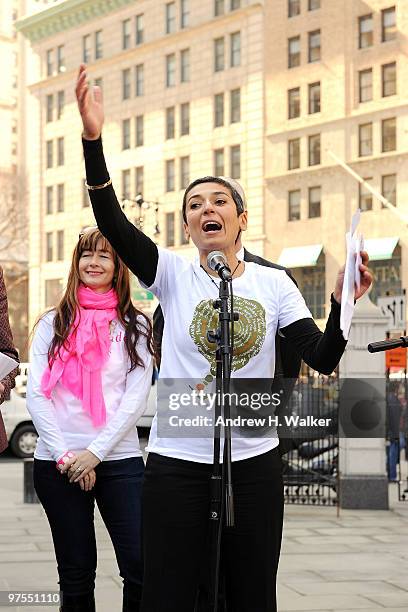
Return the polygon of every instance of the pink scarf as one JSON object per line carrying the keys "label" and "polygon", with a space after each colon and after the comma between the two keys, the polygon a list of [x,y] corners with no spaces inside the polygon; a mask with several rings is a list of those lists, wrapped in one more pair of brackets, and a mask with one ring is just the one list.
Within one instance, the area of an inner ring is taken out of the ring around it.
{"label": "pink scarf", "polygon": [[41,386],[42,391],[47,398],[51,397],[52,390],[58,381],[76,397],[81,400],[84,410],[90,415],[93,425],[97,427],[103,426],[106,422],[106,409],[102,389],[101,369],[108,359],[110,347],[109,323],[118,315],[116,309],[118,302],[117,292],[113,289],[103,294],[96,293],[88,287],[81,285],[78,290],[78,301],[80,305],[66,342],[67,348],[61,347],[60,352],[50,367],[46,369],[42,377]]}

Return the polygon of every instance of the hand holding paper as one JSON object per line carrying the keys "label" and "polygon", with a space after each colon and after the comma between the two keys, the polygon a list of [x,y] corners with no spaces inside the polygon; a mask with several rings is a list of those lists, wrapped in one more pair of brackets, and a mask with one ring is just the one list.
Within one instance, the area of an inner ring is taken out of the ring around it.
{"label": "hand holding paper", "polygon": [[351,223],[350,230],[346,235],[347,252],[341,294],[341,303],[340,326],[345,340],[348,339],[354,308],[355,300],[362,296],[367,290],[372,282],[372,277],[368,270],[367,265],[369,259],[367,253],[363,252],[364,244],[363,236],[356,231],[360,220],[360,209],[353,215]]}
{"label": "hand holding paper", "polygon": [[3,353],[0,352],[0,380],[4,379],[11,371],[20,366],[18,362]]}

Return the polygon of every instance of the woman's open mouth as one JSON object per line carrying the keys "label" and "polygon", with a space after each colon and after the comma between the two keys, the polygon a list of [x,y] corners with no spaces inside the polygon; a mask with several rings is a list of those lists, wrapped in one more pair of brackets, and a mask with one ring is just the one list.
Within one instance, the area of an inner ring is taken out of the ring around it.
{"label": "woman's open mouth", "polygon": [[211,234],[216,233],[222,230],[222,225],[219,223],[215,221],[207,221],[202,225],[202,230],[206,233]]}

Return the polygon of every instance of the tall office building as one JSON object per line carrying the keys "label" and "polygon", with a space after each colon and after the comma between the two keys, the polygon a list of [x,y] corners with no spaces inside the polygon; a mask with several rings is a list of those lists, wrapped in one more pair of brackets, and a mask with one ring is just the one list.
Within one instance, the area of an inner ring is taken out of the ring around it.
{"label": "tall office building", "polygon": [[192,178],[212,173],[233,176],[242,182],[247,194],[250,224],[244,241],[251,250],[291,267],[315,317],[324,319],[336,275],[345,258],[345,236],[353,210],[363,209],[361,221],[377,282],[371,296],[401,292],[408,282],[406,227],[333,159],[331,152],[387,197],[398,211],[403,211],[407,191],[405,82],[408,65],[404,49],[408,14],[402,0],[263,0],[141,0],[89,1],[59,0],[23,18],[17,26],[31,45],[25,150],[30,160],[30,320],[57,298],[65,279],[71,251],[81,228],[94,222],[83,180],[84,171],[80,139],[80,123],[74,97],[74,84],[79,63],[87,62],[90,81],[102,87],[106,111],[104,146],[114,186],[130,218],[138,223],[141,213],[144,229],[160,244],[190,256],[193,250],[184,240],[180,208],[183,190]]}

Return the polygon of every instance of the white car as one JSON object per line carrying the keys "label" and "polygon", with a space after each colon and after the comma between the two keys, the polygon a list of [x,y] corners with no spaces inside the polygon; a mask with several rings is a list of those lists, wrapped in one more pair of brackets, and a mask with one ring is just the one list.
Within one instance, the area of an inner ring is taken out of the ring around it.
{"label": "white car", "polygon": [[[24,363],[20,365],[21,374],[16,379],[16,388],[11,390],[10,396],[10,400],[6,400],[0,407],[4,422],[7,436],[9,442],[9,446],[14,455],[21,458],[29,458],[33,456],[36,446],[38,435],[26,407],[26,391],[27,377],[29,364]],[[140,418],[137,423],[137,428],[150,428],[156,409],[157,385],[157,381],[155,381],[152,386],[149,396],[146,411]]]}

